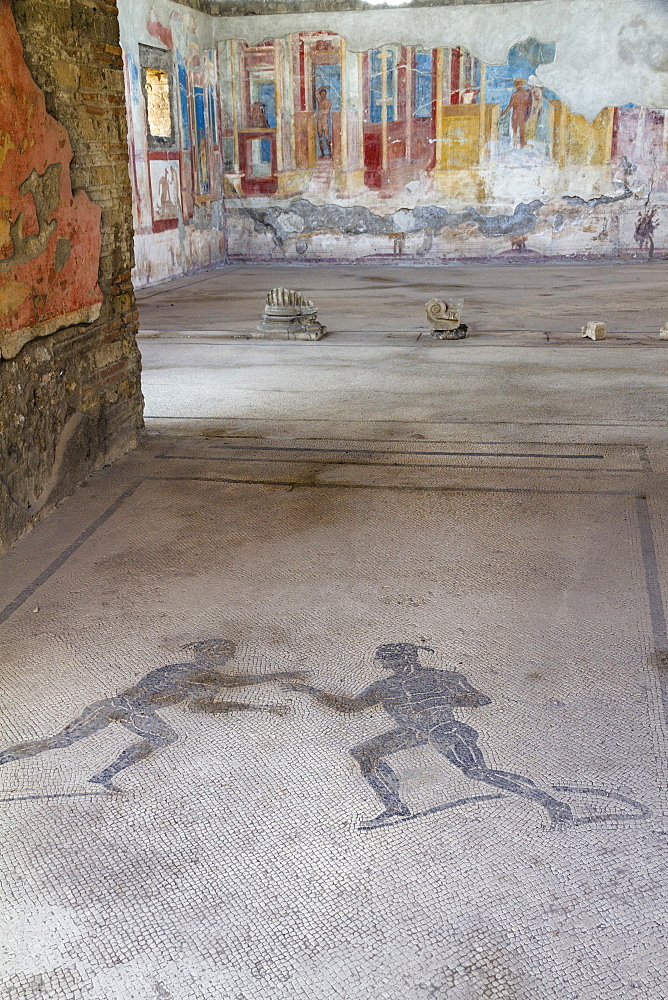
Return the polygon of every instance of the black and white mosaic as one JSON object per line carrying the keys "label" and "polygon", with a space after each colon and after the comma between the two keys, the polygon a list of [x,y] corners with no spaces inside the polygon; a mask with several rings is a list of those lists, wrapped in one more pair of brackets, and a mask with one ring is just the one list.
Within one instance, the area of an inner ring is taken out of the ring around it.
{"label": "black and white mosaic", "polygon": [[609,484],[586,509],[578,490],[523,492],[329,486],[235,482],[223,463],[209,464],[202,446],[195,475],[180,476],[166,460],[148,460],[131,490],[121,466],[107,476],[99,493],[75,499],[96,531],[67,530],[67,504],[27,539],[21,552],[34,555],[35,573],[17,581],[6,623],[0,787],[5,817],[5,953],[0,966],[0,997],[10,1000],[470,1000],[661,1000],[668,956],[663,941],[666,890],[665,751],[660,675],[662,547],[652,534],[653,503]]}

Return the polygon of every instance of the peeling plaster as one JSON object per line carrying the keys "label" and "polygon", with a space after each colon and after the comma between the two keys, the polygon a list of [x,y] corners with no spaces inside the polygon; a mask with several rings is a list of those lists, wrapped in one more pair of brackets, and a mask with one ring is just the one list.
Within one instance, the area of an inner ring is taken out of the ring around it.
{"label": "peeling plaster", "polygon": [[[525,204],[519,204],[512,215],[483,216],[473,206],[460,212],[450,212],[436,205],[420,206],[410,209],[402,209],[386,216],[377,215],[362,206],[315,205],[305,200],[294,200],[284,207],[275,206],[264,208],[239,206],[241,211],[253,220],[256,232],[270,232],[277,246],[283,247],[287,239],[296,234],[327,230],[347,235],[390,235],[400,232],[406,233],[429,232],[436,235],[446,228],[453,229],[462,224],[473,225],[485,237],[526,235],[535,229],[537,221],[536,213],[544,204],[538,200]],[[296,221],[301,221],[301,226],[295,225]]]}
{"label": "peeling plaster", "polygon": [[603,196],[596,198],[586,200],[578,196],[572,196],[564,195],[563,200],[570,205],[579,206],[585,206],[589,208],[594,208],[605,205],[613,204],[636,196],[631,190],[627,189],[623,193],[615,196]]}

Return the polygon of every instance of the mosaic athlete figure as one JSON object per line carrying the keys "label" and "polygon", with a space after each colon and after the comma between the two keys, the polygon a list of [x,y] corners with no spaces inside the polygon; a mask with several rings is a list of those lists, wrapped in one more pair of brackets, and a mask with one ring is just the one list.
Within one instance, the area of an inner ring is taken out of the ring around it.
{"label": "mosaic athlete figure", "polygon": [[346,713],[355,713],[380,705],[399,724],[397,728],[368,740],[352,749],[350,753],[358,762],[363,775],[385,807],[384,811],[366,826],[380,826],[392,819],[411,816],[411,809],[401,800],[399,778],[384,758],[400,751],[430,745],[470,778],[520,796],[546,809],[553,828],[558,828],[573,819],[570,807],[538,787],[528,778],[513,773],[489,768],[477,744],[478,732],[456,719],[453,710],[460,707],[476,708],[491,704],[491,699],[471,686],[464,674],[424,667],[419,661],[418,650],[434,651],[408,643],[385,644],[377,648],[375,658],[391,675],[372,684],[357,697],[347,697],[322,691],[303,682],[292,684],[293,689],[310,693],[321,705]]}
{"label": "mosaic athlete figure", "polygon": [[182,648],[193,650],[192,662],[170,664],[155,669],[116,696],[92,703],[59,733],[49,737],[17,745],[0,752],[0,764],[36,756],[50,750],[67,747],[104,729],[115,721],[142,739],[127,747],[114,762],[88,780],[114,791],[113,779],[122,770],[145,758],[156,751],[177,741],[179,735],[157,712],[157,708],[183,703],[196,710],[217,713],[225,713],[238,710],[258,710],[284,714],[284,706],[258,707],[245,703],[218,699],[219,692],[225,689],[258,684],[280,678],[296,681],[305,676],[299,672],[233,675],[218,672],[236,653],[235,644],[227,639],[197,642]]}

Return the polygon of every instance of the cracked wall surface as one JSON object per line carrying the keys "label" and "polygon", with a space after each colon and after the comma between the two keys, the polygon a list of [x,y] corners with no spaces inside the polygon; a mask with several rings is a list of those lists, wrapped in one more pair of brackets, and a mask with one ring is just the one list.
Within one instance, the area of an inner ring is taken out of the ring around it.
{"label": "cracked wall surface", "polygon": [[0,305],[4,357],[0,364],[0,446],[2,452],[0,490],[0,545],[6,546],[95,469],[133,445],[142,420],[142,400],[139,383],[140,361],[135,339],[137,319],[130,275],[133,258],[122,63],[116,5],[106,1],[91,5],[80,0],[2,2],[1,9],[7,84],[2,91],[3,200],[0,213]]}

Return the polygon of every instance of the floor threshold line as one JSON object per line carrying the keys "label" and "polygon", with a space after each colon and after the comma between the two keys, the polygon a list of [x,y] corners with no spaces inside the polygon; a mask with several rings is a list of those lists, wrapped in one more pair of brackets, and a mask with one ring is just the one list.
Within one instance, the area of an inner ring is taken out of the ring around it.
{"label": "floor threshold line", "polygon": [[[460,469],[464,471],[472,469],[506,471],[539,471],[593,473],[597,474],[612,473],[639,474],[644,470],[637,468],[615,468],[607,469],[583,467],[535,466],[525,465],[498,465],[442,463],[415,463],[356,461],[335,460],[325,462],[326,466],[339,467],[372,467],[392,469]],[[314,459],[286,459],[262,457],[260,458],[219,456],[198,456],[159,454],[154,458],[164,460],[199,461],[238,463],[276,463],[288,465],[297,464],[322,464],[322,460]]]}
{"label": "floor threshold line", "polygon": [[[451,457],[457,456],[466,457],[545,458],[563,459],[604,460],[606,456],[598,454],[563,454],[506,452],[430,451],[408,451],[406,454],[436,457],[436,456]],[[221,442],[210,446],[221,449],[236,450],[283,452],[299,452],[341,454],[386,454],[390,455],[402,453],[380,448],[316,448],[264,445],[251,446],[231,445]]]}

